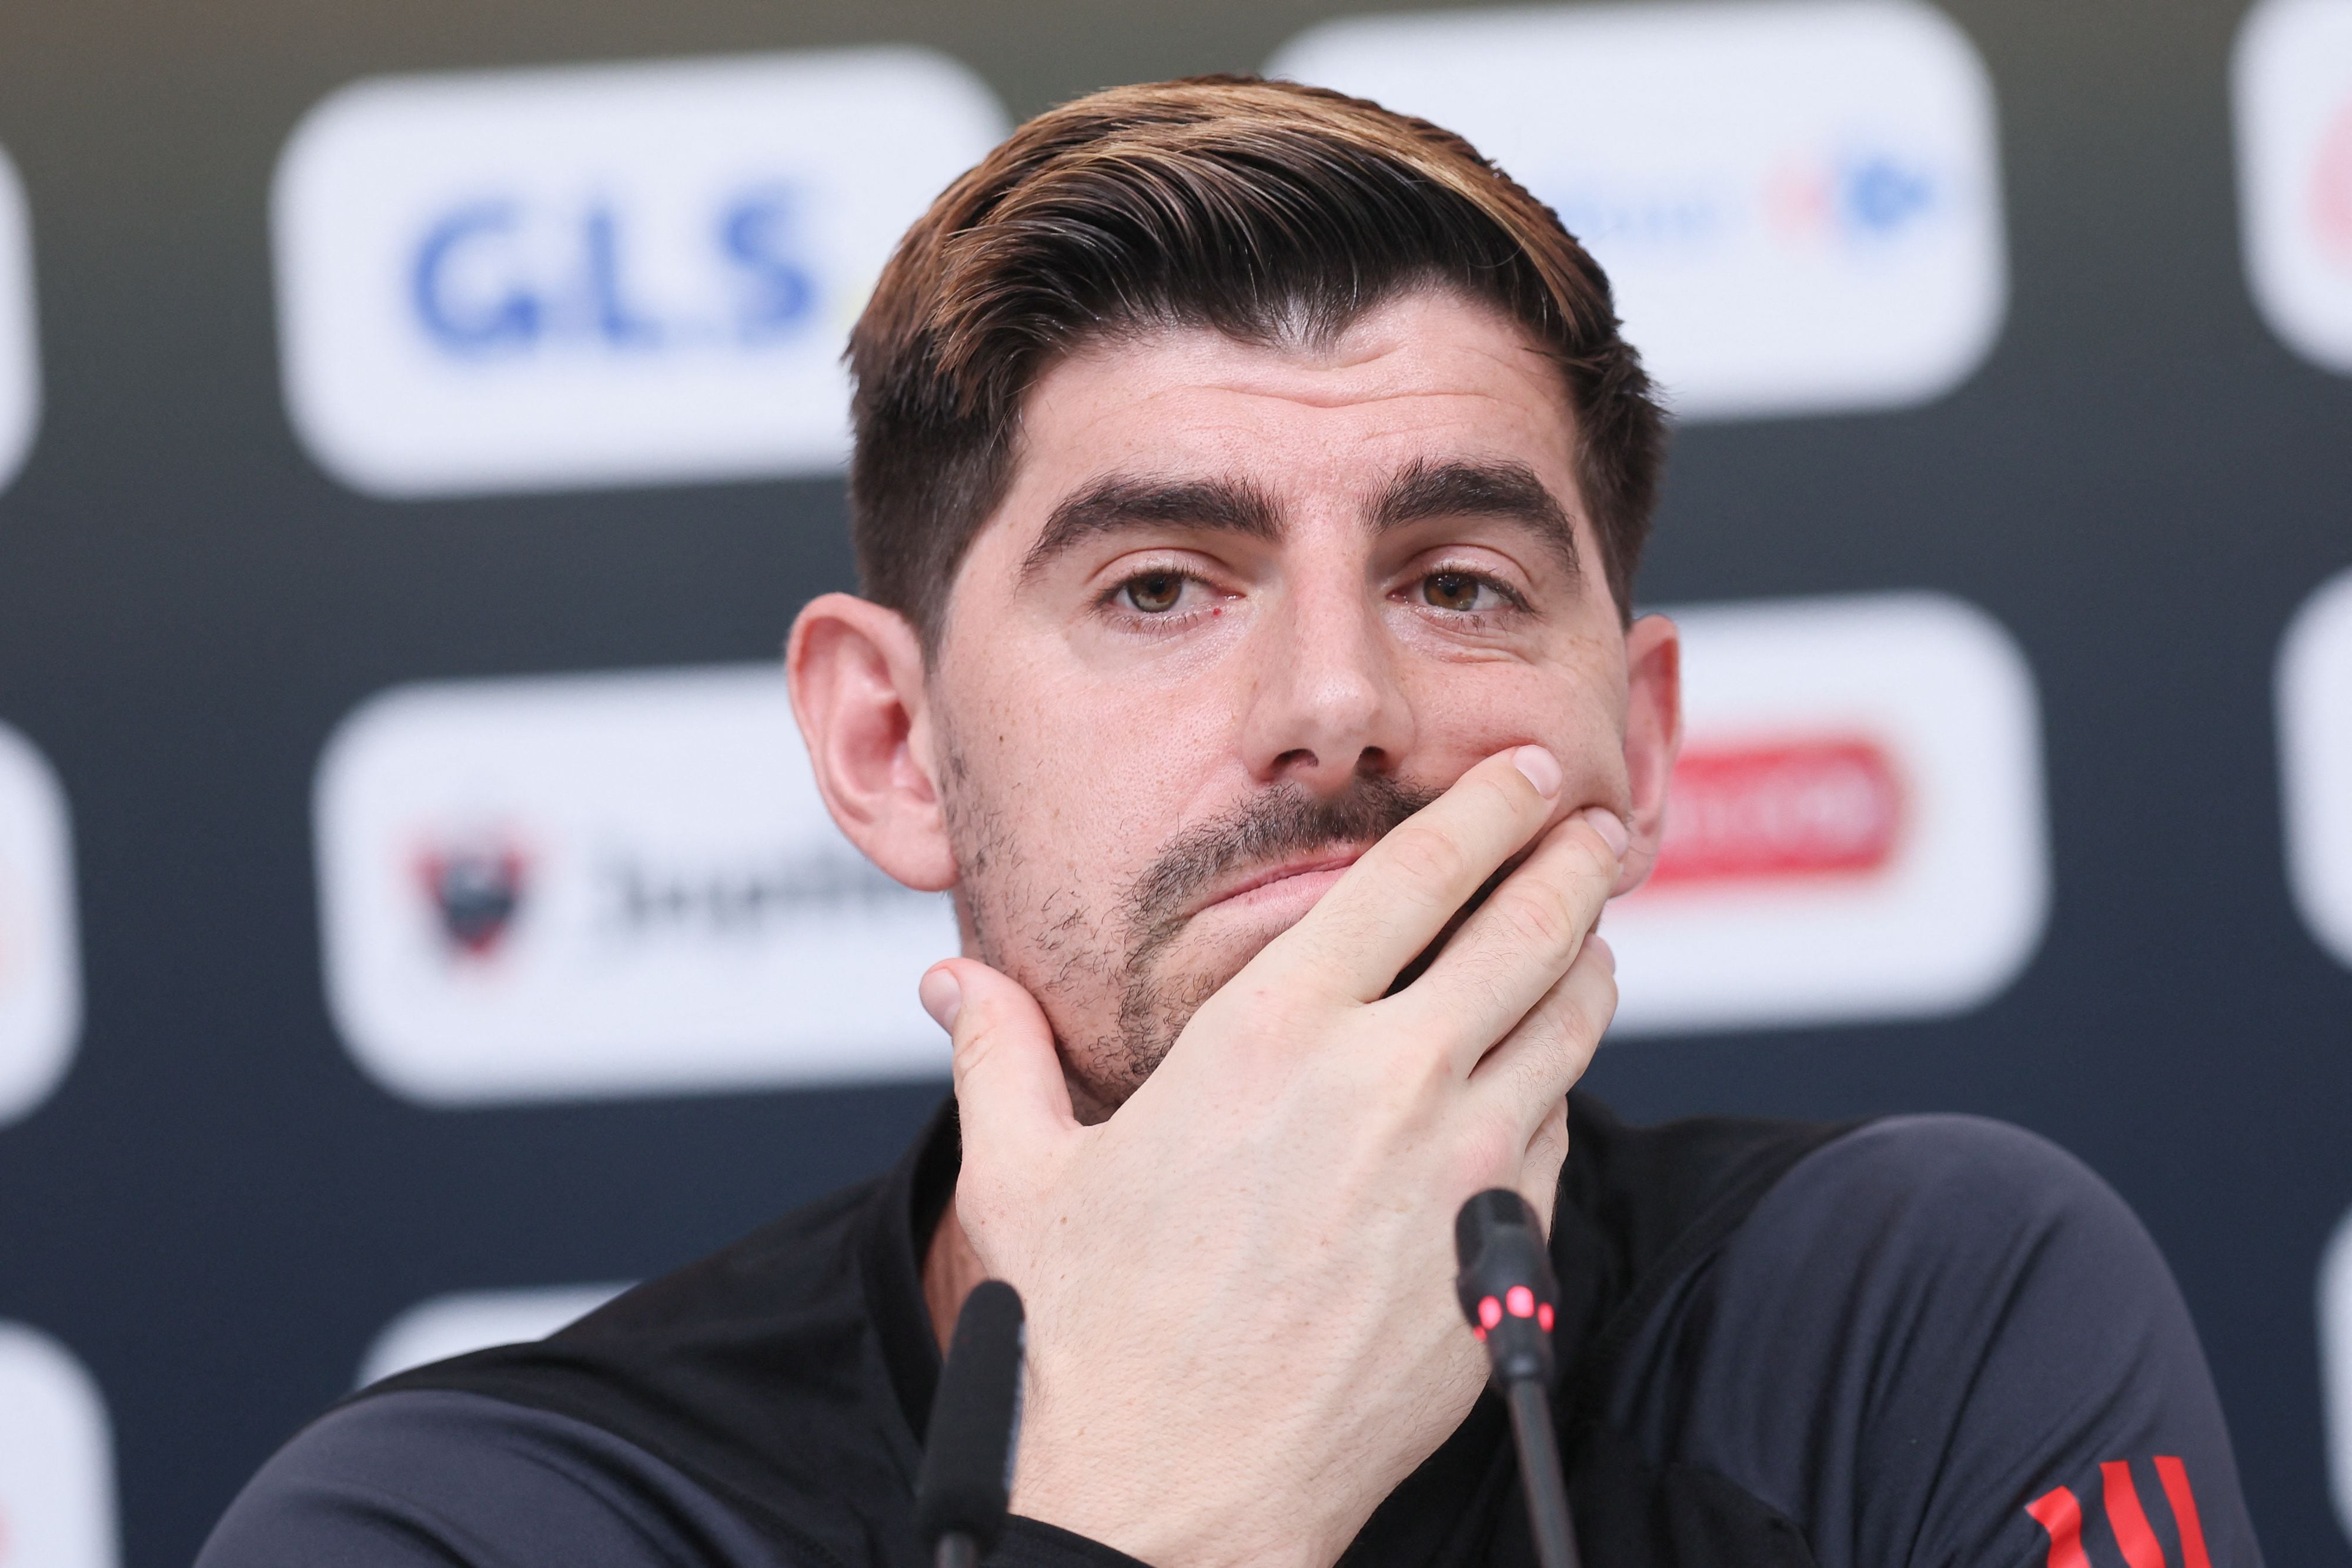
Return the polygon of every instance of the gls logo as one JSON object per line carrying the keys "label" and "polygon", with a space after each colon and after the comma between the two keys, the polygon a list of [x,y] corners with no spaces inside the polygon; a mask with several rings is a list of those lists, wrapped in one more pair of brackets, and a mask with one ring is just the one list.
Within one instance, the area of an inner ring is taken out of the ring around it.
{"label": "gls logo", "polygon": [[2264,0],[2246,16],[2237,42],[2232,71],[2244,259],[2254,298],[2272,329],[2293,349],[2323,368],[2352,374],[2352,0]]}
{"label": "gls logo", "polygon": [[847,451],[846,386],[840,349],[892,245],[936,193],[1002,137],[1005,120],[989,92],[957,64],[929,52],[898,48],[373,80],[344,88],[310,111],[282,154],[272,197],[283,372],[292,423],[318,462],[347,485],[388,497],[752,476],[832,469]]}
{"label": "gls logo", "polygon": [[1612,906],[1603,925],[1621,960],[1618,1034],[1940,1015],[1983,1003],[2008,985],[2034,952],[2045,917],[2048,884],[2038,712],[2031,674],[2012,639],[1979,610],[1939,595],[1892,595],[1707,607],[1674,612],[1683,630],[1686,747],[1672,779],[1665,840],[1651,883]]}
{"label": "gls logo", "polygon": [[403,688],[371,700],[341,727],[320,766],[316,811],[328,998],[342,1035],[363,1067],[394,1092],[432,1103],[459,1103],[946,1075],[948,1045],[917,1004],[913,987],[927,965],[958,950],[954,918],[945,898],[909,893],[870,866],[837,831],[818,798],[778,669],[757,667],[453,684]]}
{"label": "gls logo", "polygon": [[575,211],[534,209],[510,197],[465,204],[431,224],[414,250],[409,288],[416,326],[453,357],[502,357],[562,345],[611,351],[727,348],[750,350],[786,341],[816,327],[819,279],[795,243],[800,203],[789,189],[740,194],[722,203],[707,236],[717,262],[703,298],[666,313],[635,291],[642,280],[624,274],[627,212],[610,200],[589,201]]}
{"label": "gls logo", "polygon": [[49,1336],[22,1325],[0,1321],[0,1568],[114,1568],[119,1553],[110,1423],[98,1387],[76,1358]]}
{"label": "gls logo", "polygon": [[1974,48],[1941,14],[1908,0],[1782,0],[1782,4],[1682,5],[1467,12],[1342,20],[1312,29],[1276,56],[1269,71],[1366,96],[1460,131],[1554,209],[1609,272],[1627,333],[1685,418],[1727,418],[1899,406],[1936,397],[1966,379],[1990,348],[2005,308],[2006,269],[1991,90]]}

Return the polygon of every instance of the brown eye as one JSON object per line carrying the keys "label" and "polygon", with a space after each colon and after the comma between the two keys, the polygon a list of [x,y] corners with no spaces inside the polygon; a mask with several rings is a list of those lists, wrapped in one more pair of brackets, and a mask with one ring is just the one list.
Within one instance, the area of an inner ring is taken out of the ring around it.
{"label": "brown eye", "polygon": [[1477,609],[1480,592],[1484,585],[1479,579],[1463,572],[1437,572],[1424,579],[1423,591],[1425,601],[1436,607],[1457,612],[1468,612]]}
{"label": "brown eye", "polygon": [[1150,572],[1129,580],[1122,588],[1122,593],[1134,609],[1145,614],[1162,614],[1174,608],[1181,596],[1184,579],[1175,572]]}

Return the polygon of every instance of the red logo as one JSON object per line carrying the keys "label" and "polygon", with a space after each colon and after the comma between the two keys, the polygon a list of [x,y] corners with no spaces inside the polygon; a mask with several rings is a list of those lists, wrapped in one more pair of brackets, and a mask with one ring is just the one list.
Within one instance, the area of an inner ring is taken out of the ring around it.
{"label": "red logo", "polygon": [[494,841],[451,848],[429,848],[415,856],[415,871],[450,953],[464,958],[487,959],[503,944],[524,903],[529,867],[528,856],[514,844]]}
{"label": "red logo", "polygon": [[[2102,1463],[2103,1505],[2126,1568],[2168,1568],[2168,1560],[2142,1506],[2127,1460]],[[2074,1492],[2062,1486],[2026,1504],[2026,1511],[2040,1523],[2051,1540],[2046,1568],[2092,1568],[2082,1542],[2083,1511]],[[2183,1568],[2211,1568],[2193,1493],[2181,1458],[2160,1455],[2152,1461],[2174,1520]]]}
{"label": "red logo", "polygon": [[1686,750],[1672,777],[1665,837],[1651,886],[1876,872],[1891,862],[1905,826],[1906,795],[1897,768],[1885,747],[1868,738],[1837,737]]}

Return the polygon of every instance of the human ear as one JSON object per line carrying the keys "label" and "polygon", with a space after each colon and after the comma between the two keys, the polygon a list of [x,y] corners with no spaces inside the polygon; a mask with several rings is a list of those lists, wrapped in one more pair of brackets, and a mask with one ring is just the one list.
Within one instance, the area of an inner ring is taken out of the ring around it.
{"label": "human ear", "polygon": [[1664,829],[1668,787],[1682,739],[1678,630],[1667,617],[1651,614],[1637,620],[1626,633],[1628,699],[1623,751],[1630,801],[1627,818],[1629,842],[1615,892],[1622,894],[1641,885],[1655,865]]}
{"label": "human ear", "polygon": [[823,799],[835,822],[855,845],[888,876],[919,891],[940,892],[955,885],[957,872],[940,798],[932,772],[923,653],[916,631],[903,616],[864,599],[838,592],[814,599],[796,617],[786,649],[785,664],[791,699]]}

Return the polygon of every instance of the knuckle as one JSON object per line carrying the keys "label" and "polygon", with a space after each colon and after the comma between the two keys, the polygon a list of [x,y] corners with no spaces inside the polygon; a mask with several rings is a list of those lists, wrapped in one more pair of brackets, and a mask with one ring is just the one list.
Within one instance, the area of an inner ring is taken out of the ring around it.
{"label": "knuckle", "polygon": [[985,1071],[993,1058],[1006,1049],[1007,1031],[1002,1021],[991,1012],[982,1012],[953,1048],[952,1056],[958,1070],[965,1073]]}
{"label": "knuckle", "polygon": [[1507,1071],[1508,1096],[1514,1104],[1528,1112],[1547,1098],[1556,1079],[1550,1053],[1533,1050],[1524,1050],[1517,1053]]}
{"label": "knuckle", "polygon": [[1559,1111],[1546,1118],[1528,1144],[1527,1154],[1529,1161],[1540,1166],[1556,1166],[1564,1160],[1569,1147],[1569,1135],[1565,1116],[1564,1100]]}
{"label": "knuckle", "polygon": [[[1451,995],[1451,1010],[1462,1019],[1496,1019],[1507,1012],[1516,1014],[1518,1009],[1509,1004],[1513,994],[1525,995],[1513,981],[1517,963],[1491,950],[1483,948],[1464,953],[1445,983]],[[1459,1032],[1468,1032],[1465,1025]]]}
{"label": "knuckle", "polygon": [[1495,807],[1512,817],[1523,815],[1532,803],[1540,808],[1549,808],[1535,793],[1533,788],[1515,768],[1506,767],[1490,771],[1481,771],[1469,776],[1475,789]]}
{"label": "knuckle", "polygon": [[1466,874],[1467,856],[1460,845],[1441,830],[1402,831],[1390,837],[1390,860],[1401,879],[1413,891],[1434,891],[1457,883]]}
{"label": "knuckle", "polygon": [[1519,1132],[1509,1116],[1487,1112],[1474,1118],[1461,1140],[1462,1177],[1478,1190],[1499,1185],[1516,1185],[1515,1177],[1522,1162],[1523,1145]]}
{"label": "knuckle", "polygon": [[1533,1049],[1525,1053],[1519,1076],[1520,1099],[1528,1102],[1543,1102],[1561,1095],[1580,1071],[1584,1053],[1578,1040],[1554,1023],[1542,1029],[1533,1039]]}
{"label": "knuckle", "polygon": [[1592,828],[1580,821],[1573,823],[1566,840],[1573,869],[1581,881],[1612,883],[1619,866],[1618,859]]}
{"label": "knuckle", "polygon": [[1522,1175],[1542,1196],[1540,1202],[1532,1196],[1530,1199],[1544,1219],[1548,1231],[1551,1219],[1551,1199],[1555,1197],[1560,1171],[1569,1152],[1568,1139],[1564,1130],[1554,1138],[1547,1130],[1538,1134],[1538,1141],[1529,1145],[1522,1160]]}
{"label": "knuckle", "polygon": [[1497,895],[1497,918],[1521,946],[1565,958],[1580,933],[1574,910],[1546,888],[1537,887]]}

